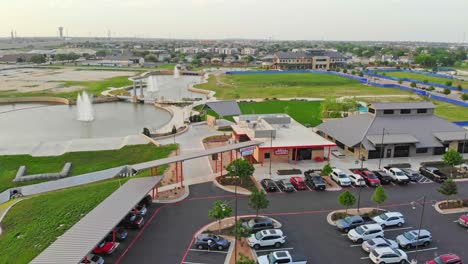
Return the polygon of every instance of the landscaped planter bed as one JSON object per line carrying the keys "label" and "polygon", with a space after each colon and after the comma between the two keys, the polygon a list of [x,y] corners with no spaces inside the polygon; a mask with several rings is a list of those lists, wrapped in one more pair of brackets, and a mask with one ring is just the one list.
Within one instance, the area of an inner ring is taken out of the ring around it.
{"label": "landscaped planter bed", "polygon": [[224,186],[235,186],[237,182],[239,184],[236,186],[246,189],[250,191],[256,190],[257,188],[251,177],[242,180],[232,176],[225,175],[216,178],[216,181],[220,184]]}
{"label": "landscaped planter bed", "polygon": [[[439,169],[440,171],[448,176],[450,176],[451,170],[453,179],[468,178],[468,171],[460,172],[455,166],[455,168],[451,166],[444,163],[445,162],[439,161],[441,162],[425,162],[421,163],[421,166],[431,167],[435,167]],[[464,160],[465,164],[468,160]]]}

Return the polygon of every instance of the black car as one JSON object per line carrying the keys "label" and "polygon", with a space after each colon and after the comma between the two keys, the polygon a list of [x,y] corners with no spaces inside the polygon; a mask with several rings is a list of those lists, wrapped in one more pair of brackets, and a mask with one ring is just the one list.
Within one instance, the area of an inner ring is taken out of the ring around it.
{"label": "black car", "polygon": [[326,188],[326,183],[321,176],[315,173],[309,171],[305,171],[304,174],[306,183],[313,189],[318,190],[325,190]]}
{"label": "black car", "polygon": [[230,244],[230,242],[226,239],[220,236],[219,236],[212,234],[199,234],[195,239],[195,241],[194,246],[199,249],[214,249],[223,250],[229,248]]}
{"label": "black car", "polygon": [[275,192],[277,191],[277,187],[273,180],[269,179],[263,179],[262,181],[261,179],[261,184],[265,190],[265,191],[270,192]]}
{"label": "black car", "polygon": [[126,239],[128,235],[127,231],[123,228],[121,227],[117,227],[106,236],[105,241],[109,242],[114,241],[114,231],[115,233],[115,241],[122,241]]}
{"label": "black car", "polygon": [[142,227],[145,222],[143,216],[137,213],[129,213],[120,223],[118,226],[120,227],[134,229],[138,229]]}
{"label": "black car", "polygon": [[247,229],[252,233],[255,233],[262,230],[267,229],[272,229],[274,228],[273,221],[272,219],[265,217],[257,217],[245,222],[244,223],[243,221],[242,226]]}
{"label": "black car", "polygon": [[410,180],[411,181],[415,182],[419,180],[421,177],[420,173],[417,172],[411,169],[405,168],[401,168],[401,169],[403,172]]}
{"label": "black car", "polygon": [[294,187],[289,180],[285,179],[277,181],[277,184],[281,191],[282,190],[284,192],[294,192]]}
{"label": "black car", "polygon": [[374,170],[376,171],[371,171],[375,174],[382,184],[387,184],[391,182],[392,181],[392,177],[388,175],[385,171],[379,170]]}
{"label": "black car", "polygon": [[419,171],[420,171],[421,174],[434,181],[439,183],[444,182],[447,178],[447,176],[438,169],[434,167],[421,167]]}

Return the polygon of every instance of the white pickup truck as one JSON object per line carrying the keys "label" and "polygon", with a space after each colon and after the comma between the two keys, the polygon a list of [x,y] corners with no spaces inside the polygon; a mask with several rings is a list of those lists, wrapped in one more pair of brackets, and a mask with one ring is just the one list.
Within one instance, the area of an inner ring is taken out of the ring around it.
{"label": "white pickup truck", "polygon": [[281,263],[294,264],[307,264],[307,261],[305,257],[300,255],[292,255],[287,251],[276,251],[266,255],[265,255],[258,257],[258,264],[277,264]]}
{"label": "white pickup truck", "polygon": [[384,167],[384,171],[392,178],[394,182],[402,184],[406,184],[409,183],[410,180],[403,171],[398,168],[390,167]]}

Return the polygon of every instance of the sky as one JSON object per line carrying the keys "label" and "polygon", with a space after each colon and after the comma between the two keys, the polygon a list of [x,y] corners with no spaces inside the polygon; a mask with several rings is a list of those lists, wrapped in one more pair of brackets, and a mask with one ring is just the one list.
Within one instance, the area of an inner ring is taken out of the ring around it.
{"label": "sky", "polygon": [[367,40],[386,41],[411,41],[468,42],[468,0],[0,0],[0,37],[9,37],[11,30],[16,30],[18,37],[47,36],[57,36],[59,26],[63,26],[70,37],[106,37],[109,29],[112,36],[123,37],[177,38],[198,39],[215,39],[234,38],[288,40],[338,40],[361,41]]}

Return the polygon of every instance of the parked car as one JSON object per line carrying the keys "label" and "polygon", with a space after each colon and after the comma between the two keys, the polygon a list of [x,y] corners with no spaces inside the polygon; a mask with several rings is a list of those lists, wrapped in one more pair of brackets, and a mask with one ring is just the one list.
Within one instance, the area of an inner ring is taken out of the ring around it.
{"label": "parked car", "polygon": [[289,180],[285,179],[283,179],[278,181],[277,180],[277,184],[280,189],[284,192],[294,192],[294,187]]}
{"label": "parked car", "polygon": [[446,254],[435,257],[434,259],[426,261],[426,264],[463,264],[463,263],[460,257],[454,254]]}
{"label": "parked car", "polygon": [[201,249],[214,249],[223,250],[229,248],[230,244],[230,243],[226,238],[212,234],[200,234],[195,238],[195,242],[194,244],[196,248]]}
{"label": "parked car", "polygon": [[333,169],[332,173],[330,175],[331,179],[341,186],[351,186],[351,181],[347,175],[345,173],[338,169]]}
{"label": "parked car", "polygon": [[128,233],[125,229],[121,227],[117,227],[106,236],[105,240],[108,241],[114,241],[114,230],[115,232],[115,241],[122,241],[126,239],[128,235]]}
{"label": "parked car", "polygon": [[326,188],[326,183],[322,177],[322,176],[319,175],[315,173],[307,172],[307,170],[304,174],[306,179],[306,183],[308,184],[311,189],[320,190],[325,190]]}
{"label": "parked car", "polygon": [[421,176],[418,172],[408,168],[403,168],[401,169],[410,180],[411,181],[415,182],[419,180]]}
{"label": "parked car", "polygon": [[257,263],[260,264],[277,264],[281,263],[292,264],[307,264],[307,259],[302,255],[295,254],[291,254],[287,251],[274,251],[276,252],[272,252],[269,254],[258,257]]}
{"label": "parked car", "polygon": [[363,225],[356,227],[358,228],[353,229],[348,232],[348,238],[352,241],[356,243],[361,243],[364,241],[372,239],[379,237],[384,237],[384,232],[381,226],[377,224],[365,224],[367,225]]}
{"label": "parked car", "polygon": [[117,247],[118,247],[119,243],[113,242],[108,242],[104,240],[103,240],[94,248],[93,252],[96,254],[112,254]]}
{"label": "parked car", "polygon": [[93,254],[89,254],[79,263],[94,264],[104,264],[104,260],[101,256]]}
{"label": "parked car", "polygon": [[366,182],[364,178],[361,176],[357,174],[352,174],[354,173],[348,175],[348,176],[352,182],[352,186],[353,185],[357,187],[362,187],[366,186]]}
{"label": "parked car", "polygon": [[145,216],[147,212],[147,208],[146,205],[142,204],[143,205],[137,205],[135,208],[135,212],[136,212],[142,216]]}
{"label": "parked car", "polygon": [[377,264],[398,263],[408,263],[408,259],[407,254],[403,251],[399,249],[396,249],[388,247],[384,247],[380,248],[377,248],[371,251],[369,257],[373,262]]}
{"label": "parked car", "polygon": [[405,184],[409,183],[410,180],[409,179],[403,171],[398,168],[390,167],[384,167],[384,171],[390,176],[395,183],[401,184]]}
{"label": "parked car", "polygon": [[357,227],[361,225],[375,223],[371,220],[366,220],[360,216],[347,216],[346,218],[340,219],[336,221],[336,227],[342,231],[347,233],[348,231]]}
{"label": "parked car", "polygon": [[381,184],[387,184],[391,182],[392,181],[392,177],[389,176],[385,171],[381,170],[375,170],[373,172],[379,180],[380,180]]}
{"label": "parked car", "polygon": [[458,220],[458,222],[461,226],[468,227],[468,214],[464,214],[466,215],[461,215]]}
{"label": "parked car", "polygon": [[447,178],[447,176],[438,169],[434,167],[420,167],[420,169],[419,170],[422,175],[436,182],[440,182],[438,183],[444,182]]}
{"label": "parked car", "polygon": [[262,179],[261,182],[261,184],[265,190],[265,191],[270,192],[275,192],[277,191],[277,187],[273,180],[269,179]]}
{"label": "parked car", "polygon": [[274,246],[274,247],[278,248],[286,242],[285,238],[287,237],[285,236],[284,236],[282,231],[278,229],[265,229],[267,230],[263,230],[251,235],[247,240],[249,246],[255,248],[253,249],[258,249],[261,247]]}
{"label": "parked car", "polygon": [[292,184],[296,190],[303,190],[307,189],[307,187],[303,178],[299,176],[294,176],[290,178],[291,185]]}
{"label": "parked car", "polygon": [[384,228],[388,226],[396,226],[401,227],[405,222],[405,220],[402,214],[398,212],[387,212],[382,214],[381,214],[373,218],[373,221],[380,225]]}
{"label": "parked car", "polygon": [[369,186],[373,186],[374,187],[378,186],[382,183],[381,182],[374,173],[370,171],[367,169],[356,169],[352,171],[359,175],[364,178],[364,179]]}
{"label": "parked car", "polygon": [[418,235],[418,230],[414,230],[408,231],[398,236],[397,236],[396,240],[400,247],[403,248],[409,249],[417,245],[420,246],[428,246],[432,241],[432,237],[430,232],[426,230],[422,229],[421,229],[419,233],[419,238]]}
{"label": "parked car", "polygon": [[136,214],[132,212],[132,213],[127,214],[127,216],[122,220],[118,226],[121,227],[133,229],[137,229],[141,227],[145,222],[143,216]]}
{"label": "parked car", "polygon": [[251,233],[255,233],[262,230],[269,229],[273,229],[274,227],[273,221],[271,218],[265,217],[257,217],[245,222],[243,222],[242,225],[244,227],[249,230],[250,230]]}
{"label": "parked car", "polygon": [[148,209],[152,203],[153,199],[152,199],[151,195],[147,195],[137,204],[140,205],[145,205]]}
{"label": "parked car", "polygon": [[396,241],[384,238],[377,238],[369,240],[363,242],[361,246],[363,250],[369,253],[370,252],[375,248],[388,247],[396,249],[398,248],[398,244]]}

